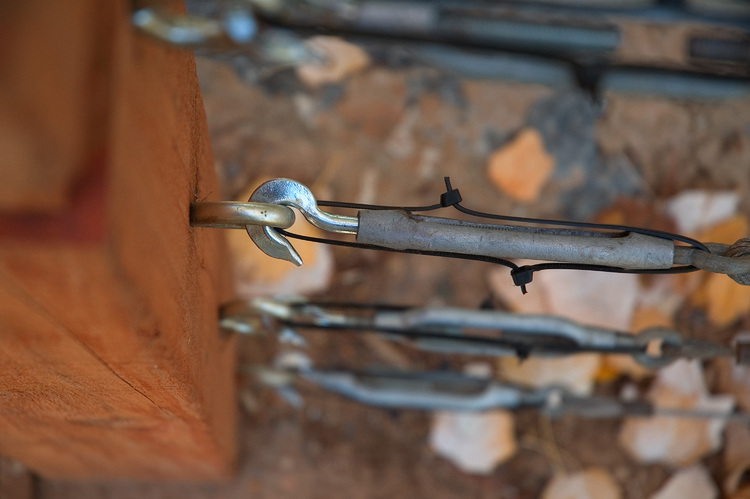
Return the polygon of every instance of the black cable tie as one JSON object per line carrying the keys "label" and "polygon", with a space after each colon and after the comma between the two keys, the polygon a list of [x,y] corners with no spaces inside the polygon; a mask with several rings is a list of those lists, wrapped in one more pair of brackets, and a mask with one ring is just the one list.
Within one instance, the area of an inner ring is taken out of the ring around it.
{"label": "black cable tie", "polygon": [[511,270],[511,276],[515,285],[521,287],[522,293],[527,294],[526,285],[532,282],[533,278],[534,268],[530,266],[522,266]]}
{"label": "black cable tie", "polygon": [[456,205],[462,201],[462,197],[458,189],[448,189],[445,193],[441,194],[440,203],[442,207],[448,207]]}
{"label": "black cable tie", "polygon": [[454,189],[451,184],[450,177],[446,176],[444,180],[446,188],[446,192],[441,195],[441,201],[440,203],[442,207],[449,207],[457,205],[463,200],[461,195],[458,189]]}

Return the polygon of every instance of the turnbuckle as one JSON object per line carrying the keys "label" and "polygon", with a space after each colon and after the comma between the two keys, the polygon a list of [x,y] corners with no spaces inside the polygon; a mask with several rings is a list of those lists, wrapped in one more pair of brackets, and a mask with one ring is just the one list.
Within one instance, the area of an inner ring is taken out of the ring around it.
{"label": "turnbuckle", "polygon": [[388,409],[437,410],[475,412],[499,409],[511,410],[535,409],[554,417],[570,414],[588,418],[645,417],[655,416],[685,418],[737,420],[750,423],[750,414],[660,407],[647,400],[624,401],[613,397],[593,396],[579,396],[561,387],[529,388],[518,384],[500,381],[487,377],[479,377],[442,371],[334,370],[317,369],[307,358],[294,360],[295,365],[283,362],[275,368],[258,367],[253,370],[262,384],[277,389],[283,397],[300,406],[302,398],[292,387],[298,378],[327,391],[363,404]]}
{"label": "turnbuckle", "polygon": [[288,332],[288,328],[296,329],[345,330],[357,333],[371,332],[425,351],[440,353],[488,356],[516,356],[524,358],[530,355],[554,356],[587,352],[631,355],[638,362],[648,368],[664,367],[679,358],[704,359],[733,356],[733,348],[701,340],[683,338],[676,330],[664,328],[649,328],[635,334],[586,325],[555,316],[543,315],[524,315],[492,310],[477,310],[457,308],[392,308],[374,305],[352,304],[318,304],[300,300],[288,300],[265,298],[237,301],[224,305],[220,312],[220,324],[226,330],[244,333],[255,333],[259,331]]}

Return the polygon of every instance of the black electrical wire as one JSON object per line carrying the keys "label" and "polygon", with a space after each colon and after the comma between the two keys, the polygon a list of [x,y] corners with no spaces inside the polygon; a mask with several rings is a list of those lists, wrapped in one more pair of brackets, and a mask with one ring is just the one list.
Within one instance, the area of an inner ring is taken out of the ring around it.
{"label": "black electrical wire", "polygon": [[[276,228],[275,230],[280,234],[286,237],[312,242],[344,247],[351,247],[355,248],[409,254],[414,254],[477,261],[502,265],[510,268],[512,272],[520,268],[518,265],[510,261],[505,259],[481,255],[471,255],[459,253],[415,250],[408,249],[398,250],[380,246],[348,241],[343,241],[304,235],[293,233],[283,229]],[[526,293],[525,284],[521,286],[523,293]]]}
{"label": "black electrical wire", "polygon": [[[460,212],[473,216],[481,218],[492,219],[525,223],[564,226],[582,228],[625,231],[686,243],[703,251],[710,252],[710,250],[701,242],[689,237],[658,230],[648,229],[623,225],[591,223],[585,222],[565,221],[508,216],[482,212],[469,209],[461,205],[461,201],[460,194],[458,194],[458,201],[451,205]],[[444,177],[447,192],[459,190],[451,187],[450,177]]]}

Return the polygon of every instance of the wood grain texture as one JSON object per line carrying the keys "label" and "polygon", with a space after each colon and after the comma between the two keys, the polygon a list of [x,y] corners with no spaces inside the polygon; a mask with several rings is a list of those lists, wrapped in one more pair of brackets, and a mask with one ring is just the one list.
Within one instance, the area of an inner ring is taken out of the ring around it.
{"label": "wood grain texture", "polygon": [[218,304],[229,298],[230,288],[222,232],[189,227],[189,205],[193,200],[219,198],[193,54],[169,48],[134,34],[129,25],[128,1],[110,2],[105,10],[94,0],[86,0],[89,7],[98,5],[94,19],[82,19],[69,30],[85,30],[90,22],[100,23],[101,40],[110,57],[93,72],[107,91],[100,108],[92,112],[103,147],[86,153],[67,206],[51,214],[17,213],[0,220],[0,450],[46,476],[64,478],[111,478],[217,480],[232,474],[235,450],[234,341],[218,334]]}

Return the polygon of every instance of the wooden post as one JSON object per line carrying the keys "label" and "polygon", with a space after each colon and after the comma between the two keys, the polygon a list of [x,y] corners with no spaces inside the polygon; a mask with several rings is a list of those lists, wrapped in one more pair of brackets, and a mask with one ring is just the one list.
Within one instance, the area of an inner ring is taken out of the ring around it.
{"label": "wooden post", "polygon": [[[11,151],[0,149],[0,179],[14,178],[14,189],[0,189],[0,451],[48,477],[216,480],[231,475],[235,452],[234,341],[219,334],[217,313],[219,303],[231,297],[222,232],[188,226],[189,203],[198,199],[220,199],[192,53],[173,49],[135,34],[129,25],[130,1],[71,0],[64,2],[31,1],[0,7],[0,130],[12,130],[19,144]],[[24,49],[31,42],[40,50]]]}

